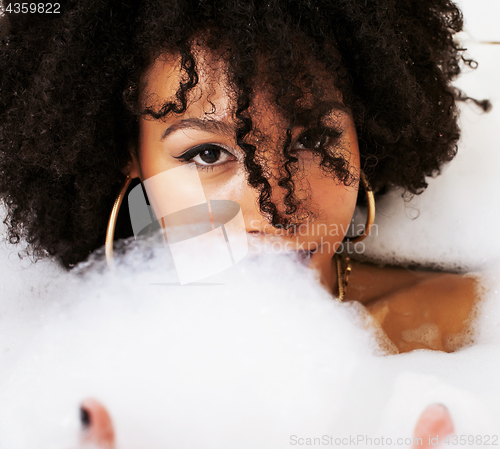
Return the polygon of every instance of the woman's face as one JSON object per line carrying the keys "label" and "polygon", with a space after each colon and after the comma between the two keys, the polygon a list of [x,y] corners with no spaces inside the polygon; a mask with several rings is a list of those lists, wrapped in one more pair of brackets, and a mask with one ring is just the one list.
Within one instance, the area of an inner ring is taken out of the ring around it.
{"label": "woman's face", "polygon": [[[274,227],[261,213],[258,206],[259,193],[247,183],[247,173],[243,165],[244,151],[236,145],[235,134],[236,127],[234,99],[224,77],[223,63],[201,49],[196,55],[199,83],[188,95],[188,107],[183,114],[170,114],[157,121],[148,116],[140,118],[138,158],[134,157],[129,176],[140,177],[142,181],[177,167],[195,162],[207,200],[232,200],[240,205],[249,242],[249,251],[259,252],[266,248],[271,251],[314,251],[313,255],[306,253],[309,266],[319,272],[321,282],[331,291],[336,286],[336,277],[332,268],[332,257],[347,232],[356,205],[358,182],[346,186],[319,167],[320,158],[307,148],[314,144],[307,132],[307,126],[292,128],[291,152],[298,158],[299,171],[294,177],[296,197],[309,213],[291,220],[299,225],[292,231]],[[245,140],[256,146],[259,160],[264,162],[272,189],[272,200],[281,213],[285,210],[283,201],[286,191],[277,185],[278,178],[283,175],[282,149],[288,124],[278,112],[278,108],[270,102],[265,87],[256,91],[249,110],[254,129]],[[180,60],[167,54],[156,61],[144,76],[140,102],[145,107],[163,104],[166,100],[173,100],[181,82],[185,80],[180,69]],[[331,127],[342,134],[335,141],[335,151],[346,159],[355,179],[359,179],[359,154],[357,137],[351,113],[336,108],[321,123],[327,128]],[[333,102],[340,102],[340,95],[333,89],[326,89]]]}

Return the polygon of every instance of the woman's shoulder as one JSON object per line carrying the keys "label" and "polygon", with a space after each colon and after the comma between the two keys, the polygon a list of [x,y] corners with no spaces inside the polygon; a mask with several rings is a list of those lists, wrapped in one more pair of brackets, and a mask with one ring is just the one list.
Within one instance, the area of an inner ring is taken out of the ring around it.
{"label": "woman's shoulder", "polygon": [[471,324],[479,297],[479,282],[474,276],[430,271],[414,270],[397,267],[381,267],[374,265],[354,262],[346,300],[357,300],[363,303],[367,309],[389,338],[397,347],[400,352],[407,352],[416,349],[430,349],[451,352],[471,342],[472,338]]}

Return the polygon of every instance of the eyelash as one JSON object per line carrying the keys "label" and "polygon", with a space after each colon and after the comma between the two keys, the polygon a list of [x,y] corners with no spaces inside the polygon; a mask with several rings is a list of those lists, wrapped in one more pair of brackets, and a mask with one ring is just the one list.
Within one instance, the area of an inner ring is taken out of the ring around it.
{"label": "eyelash", "polygon": [[[229,151],[220,145],[214,144],[203,144],[190,149],[181,155],[174,158],[181,160],[185,162],[189,162],[196,157],[201,154],[205,151],[210,150],[216,150],[231,156],[236,159],[234,155]],[[217,163],[206,165],[200,164],[195,162],[197,170],[208,171],[212,171],[218,167],[224,166],[227,162]]]}
{"label": "eyelash", "polygon": [[[294,150],[297,144],[300,144],[304,147],[298,150],[300,151],[304,151],[306,150],[311,151],[316,151],[322,148],[327,148],[331,146],[337,142],[341,138],[343,131],[331,128],[321,128],[317,129],[313,128],[314,129],[308,129],[301,133],[297,138],[292,146],[292,151]],[[310,137],[312,142],[316,145],[313,146],[307,146],[307,144],[301,143],[304,139]]]}
{"label": "eyelash", "polygon": [[[295,146],[308,137],[312,137],[312,142],[319,144],[313,147],[309,147],[302,143],[303,148],[297,149],[300,151],[308,150],[317,151],[320,147],[325,148],[331,146],[341,137],[342,131],[331,128],[321,128],[319,129],[308,129],[301,133],[292,146],[291,151],[296,151]],[[190,149],[181,155],[174,158],[185,162],[189,162],[199,155],[208,150],[216,150],[231,156],[236,159],[232,153],[220,145],[208,143],[210,144],[206,144],[200,145]],[[218,167],[225,165],[227,162],[204,165],[195,162],[197,170],[206,171],[212,171]],[[326,137],[326,141],[322,140]]]}

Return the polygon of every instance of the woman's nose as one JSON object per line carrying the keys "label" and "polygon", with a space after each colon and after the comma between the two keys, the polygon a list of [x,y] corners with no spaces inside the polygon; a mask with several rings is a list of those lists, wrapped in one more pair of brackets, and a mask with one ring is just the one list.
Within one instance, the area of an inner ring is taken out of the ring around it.
{"label": "woman's nose", "polygon": [[80,407],[80,419],[82,427],[82,431],[81,442],[85,445],[89,445],[102,449],[115,449],[115,438],[113,424],[110,415],[104,406],[96,400],[91,398],[87,398],[82,403]]}
{"label": "woman's nose", "polygon": [[273,228],[267,218],[261,213],[259,205],[259,194],[258,190],[251,187],[250,185],[246,184],[244,188],[244,192],[239,201],[243,216],[247,233],[256,236],[267,233],[271,233]]}

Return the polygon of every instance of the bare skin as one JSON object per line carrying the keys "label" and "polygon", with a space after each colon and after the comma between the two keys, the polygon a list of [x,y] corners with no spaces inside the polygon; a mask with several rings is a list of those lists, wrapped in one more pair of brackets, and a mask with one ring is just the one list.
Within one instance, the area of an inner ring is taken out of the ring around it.
{"label": "bare skin", "polygon": [[[143,181],[162,173],[188,163],[195,164],[207,199],[225,199],[237,202],[241,208],[250,245],[255,241],[278,240],[287,251],[314,251],[308,266],[318,272],[320,281],[328,291],[337,292],[337,280],[331,259],[344,239],[356,205],[358,184],[345,185],[320,170],[317,160],[304,144],[304,127],[292,129],[291,150],[297,155],[302,172],[296,186],[312,212],[313,222],[309,217],[296,219],[308,232],[288,234],[271,226],[267,218],[262,215],[258,205],[258,192],[247,183],[242,151],[235,142],[235,124],[233,100],[222,75],[223,67],[201,46],[196,50],[200,81],[193,91],[186,111],[157,120],[141,116],[138,148],[133,152],[128,174]],[[403,268],[382,267],[354,262],[345,300],[362,302],[374,319],[373,324],[381,328],[394,345],[394,352],[402,353],[418,349],[430,349],[451,352],[468,343],[470,335],[469,326],[477,296],[477,280],[454,274],[407,270]],[[249,135],[250,141],[259,148],[261,156],[269,163],[272,172],[279,171],[280,162],[276,157],[276,149],[281,147],[286,126],[265,90],[257,90],[249,110],[260,133]],[[182,77],[178,56],[166,54],[160,57],[144,75],[142,97],[143,107],[151,107],[175,96]],[[359,180],[360,160],[355,124],[349,111],[344,108],[333,109],[324,122],[324,127],[337,129],[341,136],[329,146],[347,161],[354,178]],[[270,181],[273,188],[273,201],[282,209],[283,193],[274,178]],[[333,86],[328,90],[332,103],[341,101]],[[329,76],[318,67],[316,72],[326,84]]]}
{"label": "bare skin", "polygon": [[378,267],[374,265],[357,263],[353,262],[345,301],[359,301],[364,305],[387,336],[395,345],[399,353],[408,352],[417,349],[428,349],[452,352],[470,341],[470,322],[477,299],[478,281],[474,278],[455,274],[424,271],[417,271],[396,267]]}

